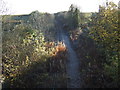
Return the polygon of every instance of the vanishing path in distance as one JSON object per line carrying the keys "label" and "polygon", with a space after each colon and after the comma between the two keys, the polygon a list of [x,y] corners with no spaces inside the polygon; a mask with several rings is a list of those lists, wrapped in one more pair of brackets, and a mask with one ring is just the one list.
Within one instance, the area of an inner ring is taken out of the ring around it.
{"label": "vanishing path in distance", "polygon": [[79,69],[80,65],[79,67],[80,63],[80,61],[77,56],[76,53],[72,47],[70,40],[68,35],[66,34],[65,33],[62,27],[62,25],[60,25],[59,21],[57,25],[58,35],[58,40],[63,42],[66,46],[68,51],[68,60],[66,68],[67,69],[66,72],[67,70],[67,75],[69,78],[67,83],[67,87],[70,88],[80,88],[81,86],[80,69],[79,71]]}

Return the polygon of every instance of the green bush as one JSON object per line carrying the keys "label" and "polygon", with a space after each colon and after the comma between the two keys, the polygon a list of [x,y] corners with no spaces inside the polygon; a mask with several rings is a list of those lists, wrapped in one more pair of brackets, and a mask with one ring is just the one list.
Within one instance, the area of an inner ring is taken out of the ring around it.
{"label": "green bush", "polygon": [[118,49],[119,45],[119,37],[118,33],[120,30],[120,28],[118,26],[118,16],[120,11],[118,10],[117,5],[116,6],[113,2],[109,2],[108,6],[106,7],[100,7],[99,11],[94,17],[93,19],[92,17],[92,24],[90,32],[90,37],[91,37],[95,40],[97,45],[98,45],[99,50],[106,56],[106,60],[104,60],[104,66],[105,74],[109,76],[111,79],[112,77],[113,82],[117,83],[118,79],[118,57],[119,53]]}

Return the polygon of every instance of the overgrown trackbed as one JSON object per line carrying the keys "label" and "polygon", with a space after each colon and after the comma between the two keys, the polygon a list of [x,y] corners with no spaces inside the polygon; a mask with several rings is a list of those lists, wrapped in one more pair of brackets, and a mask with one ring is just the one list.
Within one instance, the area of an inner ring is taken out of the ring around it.
{"label": "overgrown trackbed", "polygon": [[66,46],[68,51],[68,61],[66,69],[68,70],[66,70],[67,72],[68,78],[67,87],[70,88],[80,88],[81,86],[80,73],[79,69],[80,65],[79,67],[80,64],[79,61],[80,63],[79,59],[78,59],[76,54],[72,47],[71,42],[70,44],[70,40],[68,36],[68,34],[67,36],[62,28],[62,25],[58,24],[57,27],[58,33],[59,31],[58,36],[58,40],[63,42]]}

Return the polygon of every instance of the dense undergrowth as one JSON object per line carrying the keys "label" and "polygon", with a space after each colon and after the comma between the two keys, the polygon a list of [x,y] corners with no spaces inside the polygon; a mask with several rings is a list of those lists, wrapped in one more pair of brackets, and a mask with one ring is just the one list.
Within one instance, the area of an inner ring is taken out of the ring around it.
{"label": "dense undergrowth", "polygon": [[[2,66],[3,66],[2,70],[3,88],[52,88],[57,87],[55,88],[62,87],[66,87],[66,68],[67,52],[66,47],[60,42],[54,43],[55,38],[55,34],[56,32],[54,30],[52,21],[50,17],[46,18],[44,14],[41,16],[38,15],[42,15],[36,12],[34,12],[31,16],[30,14],[28,21],[25,20],[27,19],[22,19],[22,15],[20,19],[21,21],[12,19],[12,18],[16,18],[19,19],[17,16],[12,16],[14,17],[8,16],[3,16],[3,36],[2,49],[3,47],[2,54]],[[42,21],[36,21],[37,18]],[[43,26],[48,25],[45,27]],[[50,16],[49,13],[48,16]],[[39,25],[43,24],[42,25],[42,26]]]}
{"label": "dense undergrowth", "polygon": [[119,77],[118,73],[119,69],[118,67],[119,63],[118,59],[119,53],[119,48],[118,50],[119,44],[119,37],[118,33],[120,30],[118,25],[119,25],[118,18],[120,14],[118,13],[120,12],[116,5],[112,2],[109,2],[107,7],[101,6],[99,8],[99,12],[97,13],[92,14],[88,19],[86,24],[86,21],[84,16],[82,21],[85,23],[80,24],[79,27],[74,28],[74,29],[69,27],[70,29],[68,30],[72,43],[73,41],[73,46],[76,51],[81,63],[80,67],[80,71],[84,82],[82,87],[85,88],[114,88],[118,87],[120,77],[119,79]]}
{"label": "dense undergrowth", "polygon": [[[67,59],[66,54],[67,56],[65,47],[63,47],[63,45],[61,50],[61,46],[57,46],[55,50],[56,51],[53,51],[52,55],[44,59],[40,59],[36,61],[32,61],[32,62],[29,66],[25,67],[22,67],[21,69],[16,76],[10,76],[6,79],[5,80],[4,85],[3,83],[3,87],[8,88],[59,88],[63,87],[66,88],[67,86],[66,69],[66,61]],[[57,49],[60,48],[59,50]]]}

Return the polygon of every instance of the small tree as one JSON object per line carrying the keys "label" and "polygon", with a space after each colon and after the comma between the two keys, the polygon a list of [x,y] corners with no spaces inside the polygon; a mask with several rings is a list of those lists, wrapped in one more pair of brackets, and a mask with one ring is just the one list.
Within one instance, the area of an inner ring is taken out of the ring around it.
{"label": "small tree", "polygon": [[80,20],[79,19],[80,15],[80,11],[79,11],[78,7],[72,4],[71,5],[68,12],[68,19],[69,27],[72,28],[77,28],[79,25]]}

